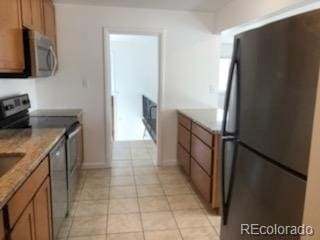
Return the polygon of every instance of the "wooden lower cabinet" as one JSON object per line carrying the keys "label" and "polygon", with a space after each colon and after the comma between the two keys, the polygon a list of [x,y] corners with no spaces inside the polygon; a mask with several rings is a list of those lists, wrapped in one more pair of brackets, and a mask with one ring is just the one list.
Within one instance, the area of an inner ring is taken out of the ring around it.
{"label": "wooden lower cabinet", "polygon": [[4,240],[5,238],[5,229],[4,225],[3,212],[4,211],[0,210],[0,240]]}
{"label": "wooden lower cabinet", "polygon": [[220,194],[219,186],[220,182],[218,158],[219,160],[219,142],[220,137],[218,133],[209,131],[206,127],[201,125],[184,115],[180,114],[178,116],[178,133],[177,156],[178,162],[184,172],[189,176],[192,183],[204,200],[214,209],[218,209],[220,205]]}
{"label": "wooden lower cabinet", "polygon": [[49,176],[42,185],[36,194],[33,201],[34,206],[34,210],[35,232],[36,239],[41,240],[51,240],[52,238],[52,229],[51,208],[51,196],[50,181]]}
{"label": "wooden lower cabinet", "polygon": [[51,191],[48,164],[48,158],[46,158],[31,175],[9,201],[7,205],[9,218],[10,234],[9,239],[14,240],[52,240],[53,238],[52,230],[51,201]]}
{"label": "wooden lower cabinet", "polygon": [[35,240],[35,230],[34,213],[34,209],[33,202],[30,202],[26,208],[23,212],[19,219],[16,223],[11,233],[11,240]]}

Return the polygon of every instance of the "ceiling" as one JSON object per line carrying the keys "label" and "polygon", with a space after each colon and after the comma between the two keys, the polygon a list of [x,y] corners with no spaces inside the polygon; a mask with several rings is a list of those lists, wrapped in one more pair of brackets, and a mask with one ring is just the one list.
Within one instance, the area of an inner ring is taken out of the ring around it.
{"label": "ceiling", "polygon": [[100,5],[120,7],[146,8],[153,9],[181,10],[190,11],[194,11],[213,12],[217,10],[231,0],[54,0],[54,2],[59,3],[81,4],[96,5]]}

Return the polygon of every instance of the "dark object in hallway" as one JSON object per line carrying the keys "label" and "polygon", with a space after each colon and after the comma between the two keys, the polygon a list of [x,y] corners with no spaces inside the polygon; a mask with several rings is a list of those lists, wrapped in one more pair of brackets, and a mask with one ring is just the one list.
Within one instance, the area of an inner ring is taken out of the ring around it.
{"label": "dark object in hallway", "polygon": [[155,143],[157,140],[157,104],[148,98],[146,96],[142,95],[143,116],[143,117],[142,121],[145,126],[146,129]]}

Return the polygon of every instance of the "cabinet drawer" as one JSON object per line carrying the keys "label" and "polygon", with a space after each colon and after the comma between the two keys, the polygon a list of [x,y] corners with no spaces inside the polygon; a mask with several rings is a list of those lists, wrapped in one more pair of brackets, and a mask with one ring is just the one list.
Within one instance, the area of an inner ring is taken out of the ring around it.
{"label": "cabinet drawer", "polygon": [[211,179],[202,169],[195,160],[191,158],[191,178],[193,183],[198,190],[206,201],[209,202],[211,202]]}
{"label": "cabinet drawer", "polygon": [[188,130],[184,127],[179,124],[178,127],[178,142],[188,151],[186,152],[190,152],[190,148],[191,134],[189,130]]}
{"label": "cabinet drawer", "polygon": [[195,161],[196,160],[200,166],[204,169],[209,176],[212,176],[212,149],[211,149],[198,138],[196,136],[192,135],[191,154],[191,155]]}
{"label": "cabinet drawer", "polygon": [[180,124],[186,128],[190,130],[191,130],[191,120],[183,115],[182,114],[178,114],[178,120],[179,124]]}
{"label": "cabinet drawer", "polygon": [[178,145],[178,159],[179,163],[184,170],[187,175],[190,175],[190,154],[187,152],[185,150],[179,143]]}
{"label": "cabinet drawer", "polygon": [[49,162],[48,158],[45,158],[31,175],[25,182],[17,191],[9,201],[8,204],[8,210],[10,223],[10,228],[12,228],[15,223],[34,195],[45,179],[49,174]]}
{"label": "cabinet drawer", "polygon": [[213,136],[214,135],[203,128],[199,125],[195,123],[192,123],[192,133],[198,137],[209,146],[212,147],[214,146]]}

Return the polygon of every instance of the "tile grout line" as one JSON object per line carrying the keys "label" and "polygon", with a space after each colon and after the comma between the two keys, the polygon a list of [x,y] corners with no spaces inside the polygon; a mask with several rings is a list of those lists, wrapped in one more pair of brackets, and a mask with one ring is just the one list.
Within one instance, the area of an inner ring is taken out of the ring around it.
{"label": "tile grout line", "polygon": [[[110,178],[108,178],[109,180],[107,198],[108,204],[107,209],[106,224],[106,240],[108,237],[108,229],[109,231],[108,226],[109,222],[110,208],[110,199],[111,183],[111,174],[112,174],[110,171]],[[112,167],[111,168],[112,170]]]}
{"label": "tile grout line", "polygon": [[134,176],[133,177],[135,189],[136,194],[139,213],[139,216],[141,224],[142,235],[144,240],[145,240],[145,234],[143,221],[141,208],[138,196],[138,191],[135,177],[135,175],[136,177],[135,172],[133,172]]}
{"label": "tile grout line", "polygon": [[[68,232],[66,236],[66,239],[69,239],[70,237],[70,233],[74,223],[74,216],[77,210],[78,210],[79,204],[79,200],[78,198],[76,202],[76,206],[74,212],[74,213],[67,217],[70,217],[70,222],[71,220],[70,226],[68,230]],[[80,197],[79,195],[80,199],[84,188],[84,186],[85,185],[87,178],[87,171],[85,171],[84,183],[83,184],[80,188]]]}
{"label": "tile grout line", "polygon": [[177,229],[181,238],[181,240],[183,240],[183,236],[179,226],[173,210],[171,206],[169,201],[168,196],[165,191],[163,185],[159,176],[159,174],[157,171],[157,176],[159,180],[160,184],[161,187],[163,192],[168,204],[171,214],[174,220],[177,227]]}

